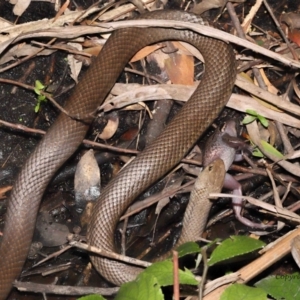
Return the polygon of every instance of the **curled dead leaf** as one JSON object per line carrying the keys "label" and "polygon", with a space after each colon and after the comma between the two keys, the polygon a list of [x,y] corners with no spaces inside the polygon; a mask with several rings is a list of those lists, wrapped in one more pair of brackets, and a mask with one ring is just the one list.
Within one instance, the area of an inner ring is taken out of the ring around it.
{"label": "curled dead leaf", "polygon": [[119,118],[117,113],[114,112],[110,114],[108,121],[106,125],[101,134],[98,134],[98,137],[104,140],[107,140],[111,138],[115,133],[118,128],[119,124]]}

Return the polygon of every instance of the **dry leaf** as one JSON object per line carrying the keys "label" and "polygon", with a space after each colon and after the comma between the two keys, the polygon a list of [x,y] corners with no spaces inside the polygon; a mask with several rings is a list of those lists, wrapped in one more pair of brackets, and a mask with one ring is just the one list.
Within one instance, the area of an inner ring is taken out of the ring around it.
{"label": "dry leaf", "polygon": [[28,7],[31,2],[31,0],[10,0],[10,3],[15,5],[13,9],[13,13],[18,16],[21,16],[23,13]]}
{"label": "dry leaf", "polygon": [[94,203],[92,202],[88,202],[85,208],[85,209],[80,218],[81,227],[83,228],[87,226],[90,223],[91,217],[93,211]]}
{"label": "dry leaf", "polygon": [[[0,61],[0,65],[4,64],[12,60],[15,61],[17,57],[18,58],[35,54],[41,48],[29,44],[23,43],[21,43],[16,45],[11,48],[1,57]],[[38,53],[37,56],[45,55],[46,56],[51,54],[57,50],[49,49],[44,49],[44,50]]]}
{"label": "dry leaf", "polygon": [[198,4],[195,5],[192,11],[196,14],[202,14],[202,13],[211,9],[217,8],[224,7],[228,1],[229,0],[204,0]]}
{"label": "dry leaf", "polygon": [[[267,87],[269,92],[275,95],[278,95],[279,92],[277,88],[273,85],[271,83],[265,73],[263,68],[260,68],[259,70],[262,77]],[[254,81],[257,86],[259,86],[255,77],[254,78],[255,79]]]}
{"label": "dry leaf", "polygon": [[11,190],[12,188],[12,186],[8,186],[0,188],[0,199],[4,199],[8,197],[4,194],[7,192]]}
{"label": "dry leaf", "polygon": [[294,78],[292,82],[294,90],[294,91],[299,99],[300,97],[300,90],[299,88],[296,80],[299,74],[297,74],[295,78]]}
{"label": "dry leaf", "polygon": [[290,40],[299,46],[300,46],[300,30],[298,29],[292,29],[291,31],[289,30],[288,36]]}
{"label": "dry leaf", "polygon": [[0,27],[2,31],[4,28],[13,26],[13,23],[12,23],[8,21],[3,18],[0,17]]}
{"label": "dry leaf", "polygon": [[162,71],[166,73],[173,84],[193,85],[194,81],[194,60],[192,56],[183,54],[177,49],[183,49],[184,52],[187,52],[186,48],[179,43],[175,42],[170,43],[170,47],[169,45],[170,50],[174,49],[177,51],[167,54],[161,50],[153,53],[149,56],[149,60],[154,60],[158,65]]}
{"label": "dry leaf", "polygon": [[166,70],[172,83],[174,84],[193,85],[194,83],[194,59],[191,53],[189,52],[193,50],[191,47],[187,48],[187,44],[185,42],[184,44],[180,42],[173,42],[174,47],[175,47],[180,50],[175,54],[177,54],[176,58],[174,60],[175,65],[172,71]]}
{"label": "dry leaf", "polygon": [[94,56],[98,56],[99,53],[103,47],[102,45],[98,45],[96,46],[91,47],[84,49],[85,54],[86,53],[88,53]]}
{"label": "dry leaf", "polygon": [[253,20],[257,13],[257,12],[260,8],[263,2],[263,0],[257,0],[253,6],[251,8],[249,12],[244,18],[244,20],[242,24],[241,25],[244,32],[245,33],[249,33],[251,30],[251,25]]}
{"label": "dry leaf", "polygon": [[142,49],[135,54],[133,58],[132,58],[130,62],[135,62],[144,58],[158,49],[162,48],[162,45],[158,44],[155,45],[147,46]]}
{"label": "dry leaf", "polygon": [[108,121],[106,125],[101,134],[98,134],[98,137],[104,140],[107,140],[111,138],[115,133],[118,128],[119,124],[119,118],[117,113],[115,112],[114,112],[110,114]]}
{"label": "dry leaf", "polygon": [[[75,82],[78,83],[78,76],[81,70],[82,66],[83,63],[80,61],[76,59],[75,59],[73,54],[69,54],[67,57],[69,66],[70,66],[71,73],[70,75],[72,79],[74,79]],[[78,50],[82,50],[82,48],[81,44],[77,43],[73,43],[69,42],[68,45]]]}
{"label": "dry leaf", "polygon": [[175,53],[165,61],[165,70],[167,73],[172,83],[175,84],[193,85],[194,81],[194,62],[193,57],[186,55],[182,55]]}
{"label": "dry leaf", "polygon": [[[278,112],[282,112],[282,110],[281,110],[275,106],[262,100],[259,98],[253,95],[250,96],[252,97],[261,104],[261,105],[266,107],[270,109]],[[252,83],[253,83],[253,80],[245,73],[243,71],[240,75],[248,81]],[[256,84],[257,86],[259,85],[257,84]]]}
{"label": "dry leaf", "polygon": [[78,164],[76,170],[74,178],[75,201],[78,211],[81,212],[85,206],[87,201],[96,201],[100,195],[100,170],[97,163],[96,159],[95,159],[93,150],[89,150],[83,155]]}
{"label": "dry leaf", "polygon": [[162,209],[170,202],[170,198],[168,197],[164,197],[166,198],[162,198],[161,201],[160,199],[156,206],[155,213],[155,214],[159,215]]}

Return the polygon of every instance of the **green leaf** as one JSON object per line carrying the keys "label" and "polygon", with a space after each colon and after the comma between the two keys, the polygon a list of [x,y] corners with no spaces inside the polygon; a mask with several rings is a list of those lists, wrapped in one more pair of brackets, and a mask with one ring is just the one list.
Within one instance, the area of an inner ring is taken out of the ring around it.
{"label": "green leaf", "polygon": [[41,102],[46,102],[47,100],[45,96],[43,95],[39,95],[37,99],[37,103],[34,110],[35,110],[35,114],[36,113],[38,112],[40,108]]}
{"label": "green leaf", "polygon": [[268,120],[263,116],[259,114],[256,111],[248,109],[245,111],[247,112],[245,113],[250,114],[243,119],[243,124],[248,124],[255,120],[257,118],[264,127],[268,127]]}
{"label": "green leaf", "polygon": [[256,44],[263,47],[265,43],[263,40],[255,40]]}
{"label": "green leaf", "polygon": [[94,295],[89,295],[78,298],[77,300],[104,300],[106,299],[102,296],[97,294],[92,294]]}
{"label": "green leaf", "polygon": [[246,115],[243,120],[242,123],[242,124],[246,125],[254,121],[255,119],[256,121],[256,117],[254,117],[256,116]]}
{"label": "green leaf", "polygon": [[42,90],[46,87],[38,80],[36,80],[35,83],[35,89],[40,90]]}
{"label": "green leaf", "polygon": [[40,95],[39,94],[38,99],[41,103],[42,101],[46,102],[47,100],[45,95]]}
{"label": "green leaf", "polygon": [[252,153],[252,155],[259,158],[263,158],[264,156],[264,154],[258,149],[260,148],[255,148]]}
{"label": "green leaf", "polygon": [[34,91],[37,95],[40,95],[41,94],[39,89],[35,88]]}
{"label": "green leaf", "polygon": [[267,294],[271,295],[274,299],[282,299],[289,300],[300,299],[300,291],[299,286],[300,272],[295,272],[297,273],[282,275],[276,275],[270,276],[261,280],[254,285],[264,290]]}
{"label": "green leaf", "polygon": [[279,159],[283,159],[284,157],[281,153],[270,144],[267,142],[263,140],[261,140],[261,144],[262,146],[264,151],[271,154],[275,156]]}
{"label": "green leaf", "polygon": [[258,115],[258,113],[254,110],[247,109],[246,112],[247,114],[257,117]]}
{"label": "green leaf", "polygon": [[221,243],[213,252],[208,263],[209,267],[219,262],[221,262],[231,258],[247,254],[262,248],[265,244],[264,242],[245,236],[232,236]]}
{"label": "green leaf", "polygon": [[197,243],[193,242],[188,242],[179,246],[176,250],[178,251],[178,255],[179,257],[183,257],[183,256],[191,254],[198,253],[202,250],[201,249]]}
{"label": "green leaf", "polygon": [[37,103],[34,109],[36,114],[39,111],[41,102],[44,101],[46,101],[46,97],[45,95],[41,95],[41,91],[45,89],[45,86],[38,80],[35,81],[35,85],[34,92],[38,95],[37,99]]}
{"label": "green leaf", "polygon": [[144,272],[142,272],[137,278],[137,279],[131,282],[123,284],[120,288],[119,292],[115,298],[115,300],[138,300],[142,299],[153,300],[163,300],[164,298],[163,294],[156,278],[153,276]]}
{"label": "green leaf", "polygon": [[40,102],[38,101],[34,109],[35,113],[37,113],[39,111],[40,107]]}
{"label": "green leaf", "polygon": [[263,290],[259,288],[248,287],[248,286],[240,284],[233,284],[228,287],[223,293],[220,298],[220,300],[267,300],[267,293]]}
{"label": "green leaf", "polygon": [[46,101],[46,99],[45,95],[40,95],[39,94],[38,99],[39,102]]}
{"label": "green leaf", "polygon": [[[170,260],[167,260],[163,261],[154,263],[144,271],[141,273],[145,273],[155,277],[157,280],[160,286],[164,286],[173,285],[173,264]],[[198,285],[198,281],[196,280],[194,274],[193,276],[192,272],[187,269],[184,270],[186,271],[179,270],[179,283],[181,284]]]}
{"label": "green leaf", "polygon": [[260,121],[263,126],[267,128],[269,125],[268,120],[264,117],[260,115],[257,116],[257,117],[259,121]]}

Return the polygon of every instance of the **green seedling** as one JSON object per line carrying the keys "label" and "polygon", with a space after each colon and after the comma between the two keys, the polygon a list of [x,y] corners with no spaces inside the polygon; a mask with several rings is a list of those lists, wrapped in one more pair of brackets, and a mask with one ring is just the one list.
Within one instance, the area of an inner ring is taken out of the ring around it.
{"label": "green seedling", "polygon": [[39,112],[41,103],[44,102],[48,101],[47,100],[45,95],[41,94],[41,90],[43,92],[45,90],[46,86],[45,86],[38,80],[35,81],[35,86],[34,91],[38,96],[37,98],[37,102],[35,108],[34,107],[35,113]]}
{"label": "green seedling", "polygon": [[258,120],[263,126],[267,128],[269,124],[268,125],[268,120],[264,117],[253,110],[247,109],[246,112],[248,115],[243,119],[242,123],[245,125],[246,125],[254,121],[254,120]]}
{"label": "green seedling", "polygon": [[[242,123],[246,125],[254,121],[254,120],[258,120],[266,129],[269,125],[268,120],[264,117],[257,113],[256,111],[248,109],[246,112],[248,115],[243,119]],[[263,148],[264,152],[267,152],[275,156],[279,159],[283,159],[284,157],[279,151],[270,144],[267,142],[263,140],[261,140],[261,145]],[[254,157],[263,158],[264,154],[260,151],[258,147],[257,147],[253,150],[252,154]]]}

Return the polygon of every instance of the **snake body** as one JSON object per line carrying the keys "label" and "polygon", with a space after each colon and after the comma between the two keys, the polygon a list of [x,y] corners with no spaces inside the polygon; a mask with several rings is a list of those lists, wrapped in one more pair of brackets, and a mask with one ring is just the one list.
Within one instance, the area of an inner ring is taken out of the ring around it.
{"label": "snake body", "polygon": [[[120,215],[133,200],[137,196],[150,185],[159,179],[178,163],[223,108],[230,95],[236,75],[235,59],[234,54],[230,46],[223,42],[196,34],[190,31],[158,28],[129,28],[118,30],[113,33],[95,61],[80,81],[65,107],[69,114],[85,121],[74,120],[64,114],[60,115],[24,165],[16,181],[10,197],[6,215],[6,224],[0,249],[0,299],[6,299],[14,281],[20,274],[31,243],[37,214],[41,199],[46,188],[53,175],[68,158],[73,154],[80,144],[88,129],[88,125],[92,120],[92,114],[105,98],[126,64],[137,51],[150,44],[167,40],[180,40],[194,45],[202,54],[205,60],[205,73],[201,83],[189,101],[173,119],[160,136],[113,180],[108,185],[102,193],[101,199],[97,202],[88,232],[88,240],[91,245],[98,246],[107,250],[115,251],[113,240],[114,230]],[[99,272],[110,281],[116,284],[120,284],[131,279],[135,276],[136,270],[129,266],[113,261],[97,257],[92,257],[93,264]],[[197,17],[188,13],[177,11],[159,11],[146,14],[141,18],[179,20],[189,22],[200,22]]]}

